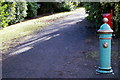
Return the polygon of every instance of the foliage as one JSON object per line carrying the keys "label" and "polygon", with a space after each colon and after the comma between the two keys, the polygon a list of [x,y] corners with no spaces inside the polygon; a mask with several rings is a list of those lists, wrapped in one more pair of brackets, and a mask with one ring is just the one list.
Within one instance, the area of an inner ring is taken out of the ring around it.
{"label": "foliage", "polygon": [[34,2],[25,2],[25,0],[23,0],[20,2],[16,1],[18,0],[14,0],[11,2],[6,2],[3,0],[1,0],[0,3],[0,28],[3,27],[5,27],[9,25],[10,24],[12,24],[23,21],[27,16],[28,18],[31,17],[37,16],[38,13],[52,13],[56,12],[69,11],[73,10],[77,7],[79,3],[77,2],[38,2],[40,3]]}
{"label": "foliage", "polygon": [[2,3],[4,3],[4,0],[3,0],[1,1],[0,2],[0,28],[4,26],[7,26],[9,21],[6,16],[8,16],[8,12],[4,11],[7,9],[7,5]]}
{"label": "foliage", "polygon": [[101,7],[100,3],[85,3],[84,6],[86,10],[86,13],[90,14],[89,15],[87,18],[88,20],[93,21],[97,24],[95,25],[99,25],[100,27],[101,23],[97,21],[103,20],[102,19],[102,15],[100,7]]}
{"label": "foliage", "polygon": [[37,9],[40,8],[40,4],[39,6],[36,2],[27,2],[28,6],[27,4],[28,11],[27,9],[27,17],[32,17],[37,16]]}
{"label": "foliage", "polygon": [[39,10],[40,12],[38,13],[52,13],[56,12],[69,11],[73,10],[78,6],[79,2],[41,2],[37,4],[41,4],[41,8]]}
{"label": "foliage", "polygon": [[6,17],[9,22],[7,22],[7,24],[10,23],[15,19],[16,15],[15,16],[16,12],[15,13],[16,9],[15,6],[16,6],[15,2],[5,2],[4,4],[8,5],[7,6],[6,10],[4,11],[8,13],[8,15]]}
{"label": "foliage", "polygon": [[12,22],[15,23],[23,21],[24,19],[27,15],[27,6],[26,2],[16,2],[16,7],[14,8],[16,8],[15,12],[16,12],[15,16],[16,16]]}
{"label": "foliage", "polygon": [[97,27],[96,26],[97,30],[99,27],[97,26],[100,26],[103,22],[102,21],[104,12],[105,13],[110,13],[111,8],[114,12],[113,13],[113,28],[115,32],[117,35],[120,34],[120,26],[119,28],[120,20],[120,3],[116,3],[112,2],[111,3],[105,2],[107,3],[103,2],[102,3],[96,2],[98,3],[93,2],[91,3],[84,3],[84,8],[85,6],[86,12],[90,15],[86,18],[89,19],[87,20],[94,21]]}
{"label": "foliage", "polygon": [[39,10],[38,8],[38,13],[40,14],[47,13],[51,13],[56,12],[54,11],[56,7],[57,9],[57,4],[60,5],[56,2],[39,2],[38,4],[42,5],[41,6]]}
{"label": "foliage", "polygon": [[0,2],[0,28],[3,27],[5,27],[9,24],[11,24],[19,22],[23,20],[24,20],[24,19],[27,15],[26,10],[27,12],[27,6],[26,2],[14,2],[16,1],[10,2],[4,2],[3,0],[1,1]]}
{"label": "foliage", "polygon": [[70,11],[75,9],[75,8],[79,5],[73,2],[67,2],[69,1],[65,2],[62,4],[62,8],[60,8],[64,11]]}
{"label": "foliage", "polygon": [[0,30],[0,53],[2,50],[2,52],[9,48],[9,47],[13,47],[13,46],[17,45],[16,40],[17,39],[18,41],[20,37],[23,37],[32,33],[37,30],[39,30],[46,26],[50,25],[56,20],[65,16],[67,16],[75,13],[73,12],[64,12],[56,14],[55,14],[48,16],[41,17],[36,19],[28,20],[29,21],[22,22],[18,24],[12,25],[9,27],[3,28],[5,29]]}
{"label": "foliage", "polygon": [[115,26],[115,33],[116,31],[118,36],[119,35],[120,37],[120,25],[119,27],[120,23],[120,3],[116,3],[115,6],[115,17],[114,18],[115,22],[114,20]]}

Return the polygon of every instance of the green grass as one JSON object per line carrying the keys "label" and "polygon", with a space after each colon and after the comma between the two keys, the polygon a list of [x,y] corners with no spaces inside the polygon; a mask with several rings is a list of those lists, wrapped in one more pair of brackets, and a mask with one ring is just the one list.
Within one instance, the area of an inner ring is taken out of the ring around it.
{"label": "green grass", "polygon": [[77,11],[72,11],[70,12],[64,12],[55,14],[48,16],[41,17],[39,18],[26,21],[16,24],[12,25],[1,30],[0,31],[0,51],[4,52],[3,51],[8,49],[12,43],[13,43],[14,39],[18,39],[19,38],[30,34],[36,31],[37,30],[43,29],[41,28],[49,25],[55,21],[56,20],[65,16],[72,14],[73,14]]}

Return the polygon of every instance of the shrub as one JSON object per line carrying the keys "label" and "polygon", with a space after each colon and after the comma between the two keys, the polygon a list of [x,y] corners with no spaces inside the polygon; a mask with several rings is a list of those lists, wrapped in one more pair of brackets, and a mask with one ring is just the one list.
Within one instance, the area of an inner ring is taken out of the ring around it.
{"label": "shrub", "polygon": [[27,17],[31,17],[29,18],[36,16],[37,16],[37,9],[40,8],[40,4],[39,6],[36,2],[27,2],[28,6],[27,4],[28,11],[27,9]]}
{"label": "shrub", "polygon": [[69,11],[76,9],[79,3],[80,2],[73,2],[68,1],[64,2],[56,4],[57,9],[56,7],[55,9],[55,13],[56,12]]}
{"label": "shrub", "polygon": [[5,17],[8,16],[8,12],[4,11],[6,10],[8,5],[4,4],[4,0],[3,0],[1,1],[0,2],[0,28],[8,25],[8,21],[9,22],[11,21],[7,19],[9,18]]}
{"label": "shrub", "polygon": [[14,20],[11,22],[15,23],[23,21],[27,15],[27,3],[25,2],[16,2],[16,7],[14,8],[16,8],[15,12],[16,12]]}
{"label": "shrub", "polygon": [[39,10],[38,8],[38,13],[41,14],[45,13],[49,13],[56,12],[54,11],[56,7],[57,9],[57,4],[56,6],[57,2],[39,2],[38,4],[42,5],[41,6]]}
{"label": "shrub", "polygon": [[90,15],[86,18],[89,19],[87,20],[94,21],[94,23],[95,23],[97,27],[96,26],[97,30],[99,27],[97,26],[100,26],[103,22],[102,21],[104,12],[105,13],[110,13],[111,8],[113,11],[113,28],[114,32],[118,35],[120,35],[120,26],[119,28],[120,20],[120,3],[116,3],[112,2],[110,3],[106,2],[105,4],[105,2],[99,3],[100,2],[96,3],[92,2],[93,3],[84,3],[84,8],[85,6],[86,12]]}
{"label": "shrub", "polygon": [[3,0],[1,1],[0,2],[0,27],[5,27],[9,25],[7,24],[11,24],[19,22],[23,20],[24,20],[24,19],[27,15],[26,10],[27,12],[27,6],[26,2],[14,2],[16,1],[10,2],[6,2]]}
{"label": "shrub", "polygon": [[100,3],[96,3],[92,2],[93,3],[84,3],[84,6],[86,10],[86,14],[87,13],[90,15],[86,18],[90,21],[94,21],[94,23],[98,26],[99,26],[103,23],[101,22],[103,13],[102,14],[101,9],[102,11]]}
{"label": "shrub", "polygon": [[116,3],[115,5],[115,9],[114,13],[115,11],[114,22],[115,26],[114,24],[115,30],[115,31],[120,38],[120,3]]}
{"label": "shrub", "polygon": [[42,2],[38,3],[41,4],[41,8],[39,10],[40,12],[38,13],[52,13],[56,12],[69,11],[73,10],[77,7],[79,2]]}
{"label": "shrub", "polygon": [[76,8],[76,4],[75,6],[74,2],[65,2],[61,5],[63,5],[61,9],[64,11],[70,11],[75,9]]}
{"label": "shrub", "polygon": [[12,24],[12,21],[15,19],[16,15],[15,16],[16,12],[15,13],[16,9],[15,6],[16,8],[16,3],[14,2],[7,2],[4,4],[8,5],[7,10],[6,8],[6,12],[10,13],[7,15],[9,16],[6,16],[10,21],[7,23]]}

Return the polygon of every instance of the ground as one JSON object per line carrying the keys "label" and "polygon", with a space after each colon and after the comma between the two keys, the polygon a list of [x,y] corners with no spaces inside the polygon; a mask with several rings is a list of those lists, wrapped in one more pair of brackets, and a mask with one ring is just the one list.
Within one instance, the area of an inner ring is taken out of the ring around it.
{"label": "ground", "polygon": [[[3,72],[2,73],[2,77],[5,78],[117,78],[118,76],[118,69],[116,57],[112,59],[112,66],[115,74],[103,74],[97,75],[96,72],[97,67],[98,69],[98,65],[99,57],[98,59],[99,47],[99,40],[95,30],[92,28],[92,24],[85,19],[87,15],[84,10],[85,9],[80,9],[78,13],[73,14],[63,18],[56,21],[51,25],[37,32],[32,35],[26,36],[28,39],[17,46],[4,55],[3,54],[2,68]],[[117,55],[118,48],[117,39],[113,39],[112,46],[113,44],[112,49],[113,55]]]}

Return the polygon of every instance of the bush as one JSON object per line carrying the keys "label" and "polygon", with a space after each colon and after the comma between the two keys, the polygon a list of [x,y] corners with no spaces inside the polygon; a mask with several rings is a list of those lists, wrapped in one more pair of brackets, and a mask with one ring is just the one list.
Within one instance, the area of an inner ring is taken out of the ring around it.
{"label": "bush", "polygon": [[114,2],[108,3],[103,2],[105,3],[98,3],[100,2],[96,3],[92,2],[93,3],[84,3],[84,8],[85,6],[86,12],[90,15],[86,18],[89,19],[87,20],[94,21],[97,27],[96,26],[97,30],[100,26],[100,24],[101,26],[103,22],[102,21],[104,12],[105,13],[110,13],[111,8],[114,12],[113,13],[113,28],[114,32],[118,35],[120,35],[120,26],[119,28],[120,20],[120,4],[118,3],[112,3]]}
{"label": "bush", "polygon": [[0,28],[3,27],[5,27],[9,25],[7,24],[11,24],[19,22],[24,20],[24,19],[27,15],[26,10],[27,12],[27,6],[26,2],[14,2],[16,1],[10,2],[6,2],[3,0],[1,1],[0,2]]}
{"label": "bush", "polygon": [[41,8],[39,9],[39,13],[52,13],[56,12],[69,11],[73,10],[77,7],[79,2],[61,2],[63,3],[57,2],[42,2],[38,3],[41,4]]}
{"label": "bush", "polygon": [[115,26],[114,24],[115,30],[115,31],[120,38],[120,3],[116,3],[115,6],[115,13],[114,11],[115,15],[114,18],[114,22]]}
{"label": "bush", "polygon": [[38,4],[42,5],[41,6],[39,10],[38,8],[38,13],[40,14],[47,13],[51,13],[55,12],[54,9],[57,8],[57,4],[56,6],[57,2],[39,2]]}
{"label": "bush", "polygon": [[64,5],[60,8],[64,11],[69,11],[73,10],[78,6],[73,3],[75,2],[65,2],[61,5]]}
{"label": "bush", "polygon": [[93,22],[97,25],[95,26],[100,26],[102,23],[102,18],[103,12],[102,14],[101,9],[102,11],[100,3],[96,3],[92,2],[93,3],[84,3],[84,6],[86,10],[86,14],[87,13],[90,15],[86,18],[90,21],[95,21]]}
{"label": "bush", "polygon": [[[23,21],[25,18],[26,17],[32,17],[37,16],[37,13],[52,13],[57,12],[68,11],[73,10],[77,7],[78,3],[76,2],[61,2],[63,3],[57,2],[42,2],[38,3],[34,2],[26,2],[28,3],[24,2],[18,2],[17,0],[13,0],[13,2],[6,2],[3,0],[1,0],[0,3],[0,27],[5,27],[9,25],[10,24],[12,24]],[[39,5],[41,5],[41,9],[40,6]],[[39,7],[40,9],[38,9]]]}
{"label": "bush", "polygon": [[16,3],[14,2],[5,2],[5,3],[7,6],[5,13],[6,11],[8,14],[6,17],[9,22],[6,22],[10,24],[11,24],[14,19],[15,19],[16,15],[15,16],[16,12],[15,13],[16,9],[15,6],[16,8]]}
{"label": "bush", "polygon": [[37,9],[40,8],[40,4],[39,6],[36,2],[27,2],[28,6],[27,4],[28,11],[27,9],[27,17],[31,17],[29,18],[36,16],[37,16]]}
{"label": "bush", "polygon": [[4,4],[4,0],[3,0],[1,1],[0,2],[0,28],[6,26],[7,26],[10,21],[10,20],[7,19],[9,18],[5,17],[9,15],[7,11],[6,13],[6,10],[8,6],[9,5]]}
{"label": "bush", "polygon": [[27,15],[27,3],[25,2],[16,2],[16,7],[14,8],[16,8],[15,12],[16,12],[14,20],[11,22],[15,23],[23,21]]}

